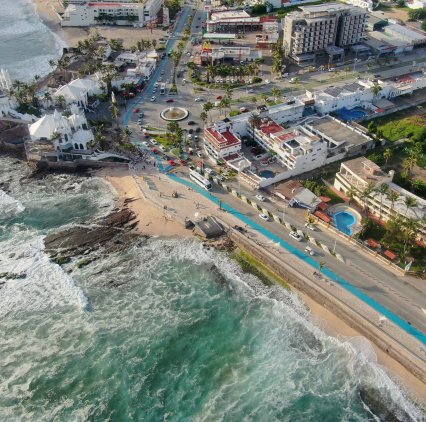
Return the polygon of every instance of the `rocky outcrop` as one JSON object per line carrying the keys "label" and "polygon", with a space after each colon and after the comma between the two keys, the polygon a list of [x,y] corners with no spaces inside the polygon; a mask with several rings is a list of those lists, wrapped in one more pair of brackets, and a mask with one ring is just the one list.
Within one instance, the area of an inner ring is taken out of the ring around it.
{"label": "rocky outcrop", "polygon": [[89,224],[72,227],[62,231],[48,235],[44,240],[46,252],[50,254],[52,258],[66,257],[82,255],[87,255],[91,252],[102,248],[106,253],[113,252],[124,249],[141,239],[141,236],[133,231],[137,224],[136,217],[132,210],[126,208],[122,208],[114,211],[107,216],[99,219]]}

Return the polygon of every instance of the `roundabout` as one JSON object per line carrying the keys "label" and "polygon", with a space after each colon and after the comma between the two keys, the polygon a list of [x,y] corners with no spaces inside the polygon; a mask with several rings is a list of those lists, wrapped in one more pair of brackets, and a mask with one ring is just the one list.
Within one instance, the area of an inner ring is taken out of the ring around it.
{"label": "roundabout", "polygon": [[179,107],[168,107],[161,112],[160,115],[163,120],[170,121],[180,121],[185,119],[188,117],[189,113],[185,108]]}

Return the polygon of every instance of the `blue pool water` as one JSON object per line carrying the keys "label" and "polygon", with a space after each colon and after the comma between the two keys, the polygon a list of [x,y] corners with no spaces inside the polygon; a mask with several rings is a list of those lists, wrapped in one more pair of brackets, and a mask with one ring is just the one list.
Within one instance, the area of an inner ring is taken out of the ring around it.
{"label": "blue pool water", "polygon": [[335,213],[333,218],[335,226],[341,231],[349,236],[353,234],[353,231],[351,227],[356,223],[356,217],[351,213],[347,211],[342,211],[342,212]]}
{"label": "blue pool water", "polygon": [[273,171],[268,170],[264,170],[259,172],[260,177],[265,178],[273,178],[275,175]]}
{"label": "blue pool water", "polygon": [[355,107],[355,108],[348,110],[350,109],[343,108],[336,113],[338,113],[340,118],[347,121],[358,120],[364,118],[367,113],[366,112],[366,111],[359,107]]}

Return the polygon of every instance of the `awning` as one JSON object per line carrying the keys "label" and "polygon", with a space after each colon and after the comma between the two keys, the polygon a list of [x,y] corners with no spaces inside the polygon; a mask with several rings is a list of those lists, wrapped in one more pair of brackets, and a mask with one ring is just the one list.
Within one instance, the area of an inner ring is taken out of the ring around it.
{"label": "awning", "polygon": [[325,203],[327,203],[331,201],[331,198],[330,198],[326,196],[319,196],[320,199]]}
{"label": "awning", "polygon": [[391,260],[395,260],[397,257],[397,255],[391,251],[389,250],[387,250],[382,254]]}
{"label": "awning", "polygon": [[329,223],[331,222],[331,218],[321,211],[317,211],[313,214],[316,216],[327,223]]}
{"label": "awning", "polygon": [[329,205],[324,202],[322,202],[318,205],[317,209],[318,208],[322,211],[326,211],[328,209]]}
{"label": "awning", "polygon": [[368,239],[367,242],[368,246],[370,246],[370,247],[375,249],[379,247],[380,246],[378,242],[373,239]]}

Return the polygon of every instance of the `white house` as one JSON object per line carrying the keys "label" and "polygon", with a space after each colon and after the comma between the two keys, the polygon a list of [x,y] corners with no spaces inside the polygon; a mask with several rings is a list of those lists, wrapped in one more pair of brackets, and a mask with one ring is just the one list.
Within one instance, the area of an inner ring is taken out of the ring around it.
{"label": "white house", "polygon": [[204,129],[204,146],[207,153],[215,159],[225,158],[223,159],[234,158],[241,152],[241,140],[233,133],[232,126],[229,122],[229,118],[224,121],[220,121],[215,123],[212,127],[208,127]]}
{"label": "white house", "polygon": [[426,1],[424,0],[406,0],[406,2],[405,2],[408,7],[412,9],[426,8]]}
{"label": "white house", "polygon": [[76,79],[63,86],[56,90],[52,96],[56,101],[60,96],[64,97],[67,106],[75,103],[78,107],[87,108],[89,96],[98,95],[102,93],[101,83],[99,81],[95,81],[91,79]]}
{"label": "white house", "polygon": [[77,106],[73,105],[70,110],[72,114],[68,117],[63,116],[60,112],[56,111],[52,114],[46,114],[34,123],[29,125],[29,133],[32,141],[52,141],[55,151],[78,150],[87,150],[90,142],[94,140],[92,131],[88,129],[87,121],[83,113]]}

